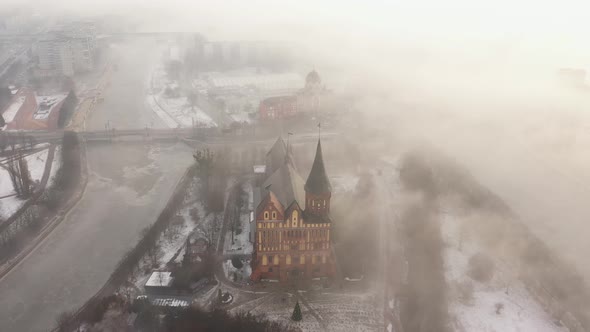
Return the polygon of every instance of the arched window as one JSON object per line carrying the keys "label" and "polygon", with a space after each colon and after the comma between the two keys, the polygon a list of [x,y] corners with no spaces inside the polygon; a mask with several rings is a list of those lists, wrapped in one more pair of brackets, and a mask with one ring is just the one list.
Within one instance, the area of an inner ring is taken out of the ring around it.
{"label": "arched window", "polygon": [[263,255],[262,260],[262,265],[264,265],[264,266],[268,264],[268,259],[266,255]]}
{"label": "arched window", "polygon": [[276,220],[277,216],[277,215],[276,211],[273,211],[272,214],[272,220]]}
{"label": "arched window", "polygon": [[277,255],[275,256],[274,257],[274,265],[279,265],[279,256]]}
{"label": "arched window", "polygon": [[292,214],[292,220],[296,222],[298,218],[298,211],[296,210],[294,210]]}
{"label": "arched window", "polygon": [[289,265],[291,264],[291,257],[292,256],[288,255],[286,257],[286,264]]}
{"label": "arched window", "polygon": [[266,211],[264,213],[264,220],[269,220],[269,213],[270,212]]}

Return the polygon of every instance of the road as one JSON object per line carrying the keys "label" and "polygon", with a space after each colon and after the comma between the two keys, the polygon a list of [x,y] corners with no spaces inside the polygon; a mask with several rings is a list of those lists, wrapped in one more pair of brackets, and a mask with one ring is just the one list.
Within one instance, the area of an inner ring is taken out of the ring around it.
{"label": "road", "polygon": [[[139,144],[88,145],[89,181],[84,196],[54,231],[25,259],[0,281],[0,331],[46,331],[54,325],[56,316],[61,312],[79,307],[103,285],[124,253],[138,241],[142,229],[154,222],[169,198],[175,185],[192,161],[191,150],[182,143],[146,146]],[[136,128],[143,126],[143,122],[154,120],[154,125],[159,124],[151,111],[143,105],[143,73],[149,73],[150,62],[146,60],[146,40],[135,45],[127,43],[120,51],[130,52],[120,58],[119,71],[115,76],[107,100],[98,108],[89,120],[89,128],[104,129],[103,119],[112,119],[113,126]]]}

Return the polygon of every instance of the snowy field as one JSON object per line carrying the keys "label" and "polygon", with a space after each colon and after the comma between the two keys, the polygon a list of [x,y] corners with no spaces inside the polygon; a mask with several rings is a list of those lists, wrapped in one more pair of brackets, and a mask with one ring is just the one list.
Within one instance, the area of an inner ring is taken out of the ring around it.
{"label": "snowy field", "polygon": [[165,112],[177,122],[180,127],[187,128],[191,128],[194,122],[195,127],[201,128],[206,127],[215,127],[216,123],[206,114],[196,106],[191,106],[186,97],[172,98],[167,98],[162,94],[155,96],[155,101],[162,109]]}
{"label": "snowy field", "polygon": [[48,154],[48,148],[38,152],[30,155],[26,157],[27,162],[31,178],[34,182],[41,181],[43,175]]}
{"label": "snowy field", "polygon": [[216,124],[208,115],[195,105],[191,106],[186,96],[170,97],[165,95],[165,89],[172,89],[176,91],[180,90],[177,83],[168,79],[165,71],[160,66],[152,71],[150,86],[150,92],[147,96],[146,103],[169,128],[191,128],[193,125],[197,127],[215,127]]}
{"label": "snowy field", "polygon": [[[383,317],[382,310],[379,310],[382,298],[377,296],[358,294],[339,294],[316,291],[312,292],[298,291],[298,293],[272,293],[247,302],[233,309],[232,312],[248,311],[257,315],[263,315],[272,320],[281,322],[305,332],[326,331],[383,331]],[[298,300],[302,313],[303,320],[299,322],[294,322],[290,319],[295,305]]]}
{"label": "snowy field", "polygon": [[[167,228],[161,235],[156,244],[157,250],[157,261],[159,269],[165,269],[168,262],[181,263],[184,257],[186,241],[189,236],[194,233],[197,237],[210,238],[214,223],[217,216],[213,213],[207,214],[202,201],[198,194],[199,190],[200,182],[197,178],[194,178],[188,190],[188,195],[185,199],[182,207],[171,222]],[[150,258],[146,255],[143,259],[142,265],[134,277],[134,284],[137,289],[142,289],[153,269],[148,267]]]}
{"label": "snowy field", "polygon": [[7,124],[13,121],[16,115],[24,103],[26,98],[23,96],[21,96],[5,110],[2,114],[6,124]]}
{"label": "snowy field", "polygon": [[457,331],[476,332],[508,332],[533,331],[537,332],[568,331],[565,327],[557,326],[554,321],[533,298],[522,283],[506,263],[494,259],[495,273],[489,282],[483,283],[472,279],[468,274],[468,263],[470,258],[482,250],[475,241],[471,241],[460,229],[460,217],[447,212],[441,216],[441,228],[443,239],[447,245],[444,253],[445,267],[445,277],[450,288],[449,295],[449,312],[454,326]]}

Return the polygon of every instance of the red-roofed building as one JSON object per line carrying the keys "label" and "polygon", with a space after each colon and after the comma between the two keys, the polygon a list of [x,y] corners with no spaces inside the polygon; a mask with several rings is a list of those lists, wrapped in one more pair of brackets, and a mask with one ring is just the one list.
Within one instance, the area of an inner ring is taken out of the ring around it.
{"label": "red-roofed building", "polygon": [[68,94],[53,95],[49,96],[38,96],[31,88],[21,88],[13,97],[9,105],[3,110],[2,115],[6,123],[6,129],[11,130],[52,130],[58,128],[59,113]]}
{"label": "red-roofed building", "polygon": [[264,100],[260,102],[259,112],[260,120],[270,120],[287,118],[295,116],[297,113],[297,98],[294,96],[280,96],[276,97],[271,97]]}

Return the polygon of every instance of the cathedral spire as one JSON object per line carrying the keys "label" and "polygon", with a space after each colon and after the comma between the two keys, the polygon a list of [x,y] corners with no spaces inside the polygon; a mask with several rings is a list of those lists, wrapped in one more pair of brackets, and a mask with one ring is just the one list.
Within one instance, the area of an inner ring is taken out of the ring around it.
{"label": "cathedral spire", "polygon": [[321,145],[321,141],[318,137],[318,140],[315,158],[309,175],[305,185],[305,191],[312,194],[322,194],[331,193],[331,185],[327,176],[324,164]]}

